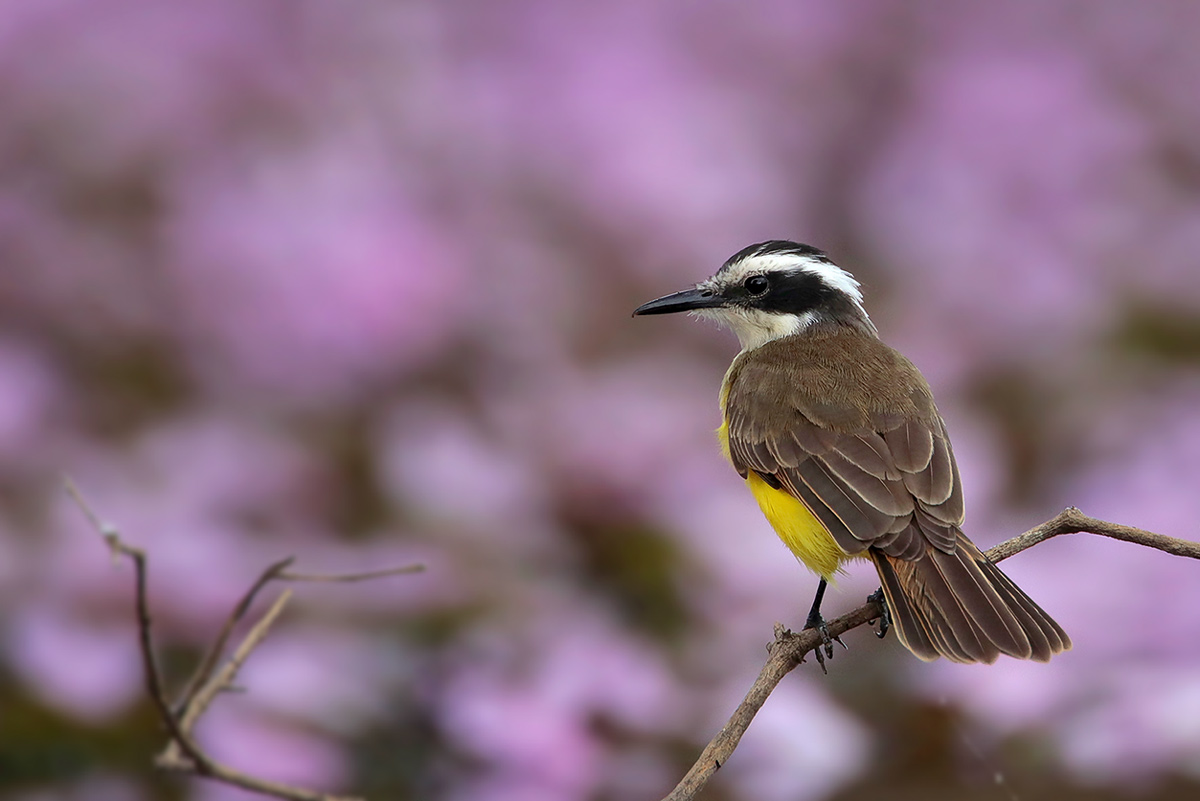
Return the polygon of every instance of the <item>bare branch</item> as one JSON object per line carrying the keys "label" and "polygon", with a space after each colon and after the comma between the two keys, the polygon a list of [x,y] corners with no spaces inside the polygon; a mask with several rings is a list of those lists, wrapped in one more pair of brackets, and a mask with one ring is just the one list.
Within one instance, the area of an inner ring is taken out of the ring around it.
{"label": "bare branch", "polygon": [[277,578],[285,568],[294,562],[294,557],[288,557],[269,566],[260,575],[243,596],[223,625],[217,638],[204,657],[187,683],[175,706],[180,717],[187,719],[194,697],[199,690],[211,678],[227,646],[229,638],[237,623],[241,621],[259,593],[272,579]]}
{"label": "bare branch", "polygon": [[276,600],[265,614],[253,627],[233,654],[217,674],[201,685],[189,700],[180,721],[181,727],[185,732],[190,734],[196,722],[220,692],[227,690],[233,686],[237,673],[254,648],[264,640],[271,626],[283,611],[292,594],[292,590],[285,590]]}
{"label": "bare branch", "polygon": [[1046,540],[1062,534],[1090,533],[1145,546],[1179,556],[1200,559],[1200,543],[1171,537],[1124,525],[1112,523],[1087,516],[1075,507],[1069,507],[1053,519],[1025,533],[997,545],[987,551],[987,556],[994,562],[1001,561]]}
{"label": "bare branch", "polygon": [[192,774],[261,794],[294,801],[362,801],[353,797],[332,795],[251,776],[215,761],[200,748],[193,738],[194,727],[218,695],[231,689],[239,671],[252,652],[260,645],[292,596],[292,589],[285,590],[250,630],[224,664],[220,663],[234,629],[245,617],[257,596],[271,581],[352,582],[419,572],[424,566],[412,565],[355,574],[294,574],[285,572],[295,558],[281,560],[267,567],[241,598],[228,617],[212,646],[201,661],[181,697],[177,711],[172,709],[156,659],[148,604],[146,555],[142,550],[125,544],[116,526],[103,522],[86,502],[69,476],[64,482],[66,490],[109,547],[114,559],[129,558],[135,566],[135,607],[146,688],[169,735],[167,746],[154,762],[158,768]]}
{"label": "bare branch", "polygon": [[131,559],[135,568],[135,607],[139,638],[139,648],[143,664],[143,672],[146,689],[173,741],[177,742],[186,755],[198,764],[205,761],[204,755],[181,728],[169,705],[156,659],[152,633],[152,623],[147,599],[146,562],[144,551],[122,543],[118,530],[113,526],[104,523],[85,500],[72,480],[68,476],[65,480],[66,490],[110,548],[115,560],[123,555]]}
{"label": "bare branch", "polygon": [[[759,709],[783,677],[803,661],[803,656],[820,645],[820,635],[812,629],[796,634],[777,625],[774,642],[768,646],[769,658],[745,698],[728,721],[703,750],[700,756],[681,781],[662,801],[689,801],[695,798],[721,766],[728,760]],[[1072,533],[1091,533],[1141,545],[1176,555],[1200,559],[1200,543],[1170,537],[1131,527],[1092,518],[1071,506],[1051,520],[994,547],[985,553],[994,562],[1001,561],[1055,536]],[[882,610],[878,604],[870,602],[828,623],[829,635],[835,637],[880,617]]]}
{"label": "bare branch", "polygon": [[[195,773],[252,791],[300,801],[361,801],[354,798],[330,795],[254,777],[214,761],[204,755],[204,762],[198,762],[182,748],[176,739],[156,758],[155,763],[161,769]],[[218,694],[231,688],[241,667],[252,652],[265,638],[271,626],[282,612],[292,594],[292,590],[285,590],[247,634],[226,664],[189,699],[187,710],[180,723],[180,728],[190,737],[194,726]]]}
{"label": "bare branch", "polygon": [[398,567],[360,573],[338,574],[305,574],[290,572],[280,572],[275,576],[278,580],[315,583],[352,583],[399,575],[420,573],[425,571],[424,564],[411,564]]}

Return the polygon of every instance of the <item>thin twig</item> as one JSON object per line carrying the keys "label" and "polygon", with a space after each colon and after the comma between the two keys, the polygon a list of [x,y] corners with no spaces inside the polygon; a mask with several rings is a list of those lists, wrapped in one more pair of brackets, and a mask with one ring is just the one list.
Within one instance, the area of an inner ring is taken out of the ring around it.
{"label": "thin twig", "polygon": [[166,727],[173,742],[177,742],[185,755],[199,765],[207,761],[205,756],[181,727],[169,704],[155,654],[148,600],[146,560],[144,551],[121,542],[118,529],[103,522],[86,501],[72,480],[67,476],[64,483],[67,492],[83,512],[91,524],[103,538],[115,558],[124,555],[133,562],[135,569],[135,610],[146,691],[157,709],[161,720]]}
{"label": "thin twig", "polygon": [[[216,761],[204,754],[199,762],[183,748],[180,741],[171,741],[154,762],[161,769],[193,773],[200,776],[251,791],[294,801],[363,801],[357,798],[333,795],[268,780],[247,774]],[[256,647],[260,645],[292,596],[292,590],[285,590],[246,635],[231,657],[206,683],[199,687],[189,701],[187,711],[180,722],[180,728],[189,740],[196,724],[212,702],[220,693],[231,688],[239,670]]]}
{"label": "thin twig", "polygon": [[148,602],[146,554],[141,550],[124,543],[117,527],[103,522],[86,502],[72,480],[68,477],[64,479],[65,489],[108,546],[115,561],[123,556],[131,559],[135,568],[135,608],[146,689],[169,735],[168,745],[155,761],[158,768],[184,772],[261,794],[294,801],[362,801],[354,797],[332,795],[251,776],[215,761],[200,748],[193,738],[193,729],[218,694],[231,689],[240,668],[265,638],[292,595],[292,589],[285,590],[245,636],[229,659],[217,669],[235,627],[245,616],[259,593],[272,580],[350,582],[417,572],[424,568],[418,564],[357,574],[331,575],[288,574],[284,571],[295,559],[289,558],[270,565],[244,594],[226,620],[212,647],[207,652],[182,694],[178,713],[172,710],[156,660]]}
{"label": "thin twig", "polygon": [[278,580],[314,583],[352,583],[399,575],[420,573],[425,571],[424,564],[411,564],[392,568],[358,573],[338,574],[307,574],[282,571],[275,576]]}
{"label": "thin twig", "polygon": [[364,801],[359,797],[333,795],[268,780],[246,774],[209,759],[202,765],[197,765],[185,758],[180,756],[178,751],[169,749],[156,759],[155,764],[161,769],[189,773],[250,791],[293,801]]}
{"label": "thin twig", "polygon": [[1090,533],[1152,548],[1174,555],[1200,560],[1200,543],[1171,537],[1129,526],[1108,522],[1087,516],[1075,507],[1069,507],[1053,519],[1023,534],[1001,543],[986,552],[991,561],[998,562],[1055,536],[1076,533]]}
{"label": "thin twig", "polygon": [[[745,698],[728,721],[708,744],[687,774],[663,801],[692,801],[721,766],[728,760],[759,709],[783,677],[803,661],[804,655],[818,647],[821,636],[813,629],[797,634],[777,626],[775,640],[768,648],[770,656]],[[987,551],[986,555],[993,562],[1001,561],[1055,536],[1072,533],[1091,533],[1141,545],[1176,555],[1200,559],[1200,543],[1175,538],[1086,516],[1075,507],[1070,507],[1052,519]],[[882,610],[875,602],[870,602],[828,623],[829,635],[835,637],[880,617]]]}
{"label": "thin twig", "polygon": [[210,679],[227,647],[228,641],[237,623],[242,620],[260,591],[273,579],[278,578],[284,569],[294,563],[295,557],[288,557],[270,565],[264,570],[239,601],[224,623],[218,636],[203,658],[186,685],[175,706],[181,718],[187,719],[194,705],[193,700],[196,694]]}
{"label": "thin twig", "polygon": [[190,734],[196,722],[220,693],[232,687],[238,672],[250,654],[265,638],[270,628],[282,612],[292,595],[292,590],[284,590],[264,615],[251,629],[231,657],[211,679],[199,687],[180,722],[182,730]]}
{"label": "thin twig", "polygon": [[316,583],[321,582],[358,582],[398,575],[422,572],[426,568],[421,564],[413,564],[369,572],[346,574],[303,574],[290,572],[285,569],[295,562],[295,557],[288,557],[268,566],[246,592],[224,624],[216,640],[188,682],[175,705],[181,716],[186,718],[194,696],[200,687],[209,680],[227,646],[229,638],[237,623],[241,621],[260,591],[273,580]]}

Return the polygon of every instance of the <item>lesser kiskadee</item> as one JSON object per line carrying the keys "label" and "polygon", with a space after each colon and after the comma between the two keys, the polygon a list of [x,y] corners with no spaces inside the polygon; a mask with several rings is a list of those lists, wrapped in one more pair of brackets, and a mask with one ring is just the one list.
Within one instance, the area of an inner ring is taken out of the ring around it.
{"label": "lesser kiskadee", "polygon": [[769,241],[747,247],[730,258],[714,276],[692,288],[643,304],[635,316],[688,311],[731,327],[742,345],[724,379],[720,394],[723,421],[718,433],[722,450],[745,481],[777,535],[800,560],[822,578],[805,627],[821,629],[827,654],[833,655],[820,608],[826,584],[849,558],[869,558],[877,568],[889,617],[905,647],[924,661],[943,656],[957,662],[994,662],[1000,654],[1042,662],[1072,646],[1064,630],[980,552],[962,531],[964,508],[960,478],[946,429],[926,381],[909,360],[882,342],[863,307],[859,283],[817,248],[789,241]]}

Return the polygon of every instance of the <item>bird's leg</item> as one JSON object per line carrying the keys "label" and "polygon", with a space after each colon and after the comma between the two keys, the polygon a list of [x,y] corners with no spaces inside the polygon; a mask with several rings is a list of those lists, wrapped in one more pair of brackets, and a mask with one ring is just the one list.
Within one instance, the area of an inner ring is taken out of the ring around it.
{"label": "bird's leg", "polygon": [[[877,637],[881,639],[885,637],[891,625],[891,614],[881,587],[867,598],[867,602],[873,602],[878,603],[882,610],[882,615],[879,619],[879,628],[876,632]],[[875,619],[870,619],[867,624],[873,626]]]}
{"label": "bird's leg", "polygon": [[830,635],[826,622],[820,612],[820,608],[827,585],[826,579],[822,578],[818,586],[814,600],[803,629],[815,629],[821,636],[821,642],[814,652],[823,672],[828,673],[824,663],[826,658],[832,659],[833,655],[832,643],[836,642],[846,648],[840,637]]}

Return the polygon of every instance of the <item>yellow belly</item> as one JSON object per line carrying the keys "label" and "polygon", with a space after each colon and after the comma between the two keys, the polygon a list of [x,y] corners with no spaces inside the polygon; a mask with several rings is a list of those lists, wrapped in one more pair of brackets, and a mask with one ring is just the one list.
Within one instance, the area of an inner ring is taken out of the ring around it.
{"label": "yellow belly", "polygon": [[[839,570],[842,563],[851,557],[840,549],[825,527],[802,502],[783,490],[774,489],[755,473],[749,472],[746,482],[765,516],[779,537],[795,556],[811,570],[830,581]],[[723,453],[729,458],[727,424],[723,423],[717,433]]]}

